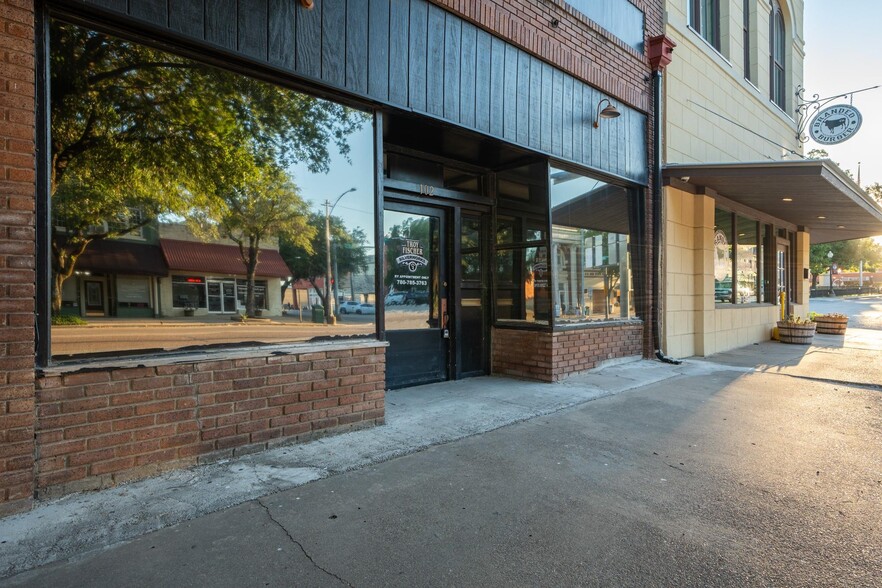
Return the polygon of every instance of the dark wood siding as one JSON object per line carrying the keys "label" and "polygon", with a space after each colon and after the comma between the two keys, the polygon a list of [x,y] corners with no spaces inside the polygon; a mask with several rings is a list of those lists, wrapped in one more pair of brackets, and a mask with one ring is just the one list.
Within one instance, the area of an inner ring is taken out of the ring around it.
{"label": "dark wood siding", "polygon": [[265,63],[291,75],[365,99],[421,113],[569,161],[586,165],[644,184],[647,180],[646,116],[614,100],[623,116],[604,121],[596,131],[592,126],[597,104],[605,95],[560,70],[424,0],[315,0],[314,9],[306,10],[295,0],[141,0],[132,3],[119,0],[84,0],[76,9],[66,2],[66,9],[88,11],[92,8],[116,12],[134,28],[141,22],[196,43],[236,52],[255,63]]}

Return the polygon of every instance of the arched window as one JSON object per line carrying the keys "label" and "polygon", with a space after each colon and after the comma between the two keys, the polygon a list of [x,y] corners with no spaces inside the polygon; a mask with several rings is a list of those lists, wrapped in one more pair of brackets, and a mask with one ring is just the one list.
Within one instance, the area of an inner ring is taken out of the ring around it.
{"label": "arched window", "polygon": [[772,1],[772,12],[770,20],[770,99],[782,109],[786,109],[785,77],[785,33],[784,20],[780,5],[777,0]]}

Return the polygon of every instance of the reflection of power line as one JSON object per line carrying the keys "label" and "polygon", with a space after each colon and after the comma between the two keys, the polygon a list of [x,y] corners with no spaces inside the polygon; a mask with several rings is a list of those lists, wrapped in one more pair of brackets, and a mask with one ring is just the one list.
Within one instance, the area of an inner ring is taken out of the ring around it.
{"label": "reflection of power line", "polygon": [[362,209],[353,208],[340,205],[337,208],[361,213],[366,214],[373,214],[373,211],[366,211]]}

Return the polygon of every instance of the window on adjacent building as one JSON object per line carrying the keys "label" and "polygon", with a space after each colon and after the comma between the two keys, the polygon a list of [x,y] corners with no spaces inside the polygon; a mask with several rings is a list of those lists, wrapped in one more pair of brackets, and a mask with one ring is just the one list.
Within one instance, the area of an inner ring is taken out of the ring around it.
{"label": "window on adjacent building", "polygon": [[766,281],[773,272],[767,271],[766,251],[771,233],[770,225],[762,224],[754,219],[733,213],[725,209],[715,208],[714,242],[714,298],[717,303],[746,304],[768,301],[769,291]]}
{"label": "window on adjacent building", "polygon": [[785,82],[786,78],[785,57],[785,31],[784,20],[780,5],[777,1],[773,0],[772,5],[772,13],[770,17],[770,97],[773,102],[786,111],[786,99]]}
{"label": "window on adjacent building", "polygon": [[[53,327],[49,336],[40,336],[41,356],[107,355],[191,346],[194,339],[182,335],[178,321],[158,320],[172,317],[208,327],[199,343],[286,342],[336,335],[376,335],[373,316],[342,315],[336,326],[312,323],[312,309],[326,306],[325,200],[335,204],[331,217],[333,299],[374,302],[375,169],[373,124],[370,114],[76,25],[53,20],[50,27],[51,165],[49,172],[50,254]],[[127,339],[112,328],[88,330],[62,323],[99,321],[113,328],[134,317],[155,329]],[[230,329],[229,315],[252,314],[270,318],[279,325]]]}
{"label": "window on adjacent building", "polygon": [[566,0],[570,5],[596,23],[638,51],[642,51],[644,39],[644,13],[628,0]]}
{"label": "window on adjacent building", "polygon": [[550,189],[552,232],[551,256],[553,285],[552,290],[555,324],[577,323],[590,321],[628,319],[635,315],[629,247],[630,226],[629,221],[630,200],[628,189],[585,175],[551,167],[550,172]]}
{"label": "window on adjacent building", "polygon": [[719,0],[689,0],[689,24],[709,43],[718,51],[721,51],[720,18],[720,4]]}

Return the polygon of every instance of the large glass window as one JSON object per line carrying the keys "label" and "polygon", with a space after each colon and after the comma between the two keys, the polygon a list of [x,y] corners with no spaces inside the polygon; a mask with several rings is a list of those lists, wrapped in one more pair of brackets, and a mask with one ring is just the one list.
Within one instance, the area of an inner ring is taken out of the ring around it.
{"label": "large glass window", "polygon": [[494,269],[495,315],[497,321],[549,325],[551,316],[550,271],[547,237],[548,199],[547,164],[544,161],[501,172],[497,175],[498,207],[495,222],[495,265]]}
{"label": "large glass window", "polygon": [[720,4],[719,0],[689,0],[689,24],[709,43],[719,52],[721,49],[720,22]]}
{"label": "large glass window", "polygon": [[569,4],[608,31],[639,51],[643,50],[644,32],[644,13],[627,0],[566,0]]}
{"label": "large glass window", "polygon": [[785,31],[784,20],[780,5],[777,1],[773,0],[770,19],[770,96],[772,101],[781,108],[786,110],[786,99],[785,80],[786,76],[785,65]]}
{"label": "large glass window", "polygon": [[734,243],[732,222],[733,217],[731,212],[716,208],[715,213],[714,240],[714,291],[715,301],[721,303],[732,303],[734,299],[733,287],[734,261],[733,243]]}
{"label": "large glass window", "polygon": [[758,222],[738,215],[736,219],[737,237],[737,265],[738,303],[754,303],[759,302],[758,293],[759,278],[761,274],[760,269],[760,248],[758,238]]}
{"label": "large glass window", "polygon": [[550,168],[550,191],[552,230],[553,296],[555,324],[600,320],[626,319],[634,316],[634,301],[629,250],[629,194],[627,189],[566,170]]}
{"label": "large glass window", "polygon": [[765,302],[768,290],[765,286],[766,276],[773,275],[764,267],[767,263],[765,251],[771,232],[770,226],[760,223],[756,220],[736,214],[724,209],[715,208],[714,244],[714,294],[716,303],[743,304]]}
{"label": "large glass window", "polygon": [[[367,113],[83,27],[53,20],[50,29],[51,166],[49,170],[51,225],[52,310],[51,355],[62,356],[174,348],[193,345],[174,325],[187,321],[207,327],[201,343],[288,342],[337,335],[375,335],[370,303],[374,302],[375,167],[373,118]],[[341,314],[336,325],[324,324],[334,300],[367,305],[360,313]],[[123,336],[126,318],[154,319],[138,338]],[[102,321],[108,329],[82,329],[82,322]],[[245,318],[242,328],[230,329],[229,316]],[[271,320],[275,327],[246,320],[257,315]],[[330,228],[331,252],[326,248],[326,220]]]}

